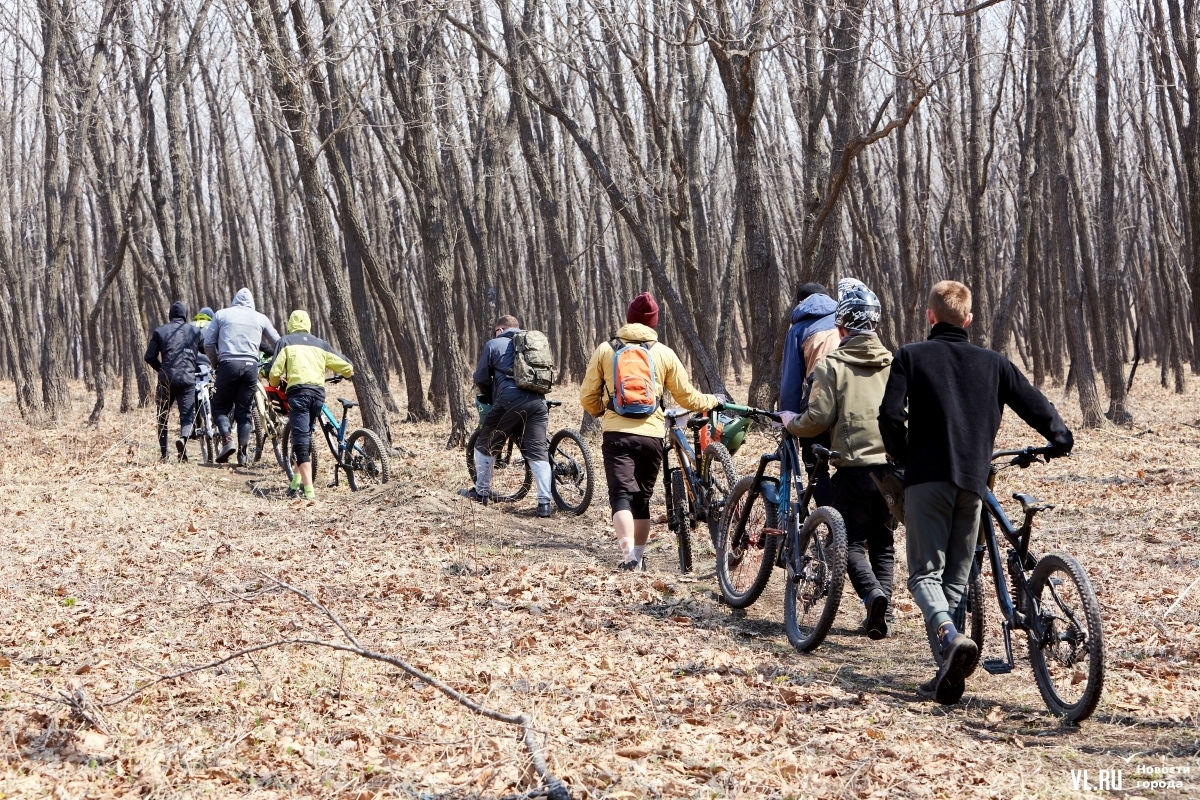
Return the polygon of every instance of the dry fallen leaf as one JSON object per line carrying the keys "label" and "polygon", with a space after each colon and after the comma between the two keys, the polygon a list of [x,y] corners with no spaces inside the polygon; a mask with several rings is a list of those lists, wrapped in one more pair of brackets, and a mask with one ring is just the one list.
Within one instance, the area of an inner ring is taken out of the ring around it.
{"label": "dry fallen leaf", "polygon": [[634,746],[627,746],[616,750],[616,755],[629,759],[634,760],[643,758],[655,752],[654,748],[643,745],[638,745]]}

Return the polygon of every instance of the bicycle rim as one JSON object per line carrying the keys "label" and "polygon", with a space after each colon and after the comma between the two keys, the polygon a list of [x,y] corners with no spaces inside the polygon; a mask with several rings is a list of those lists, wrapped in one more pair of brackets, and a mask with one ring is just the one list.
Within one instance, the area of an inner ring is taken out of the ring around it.
{"label": "bicycle rim", "polygon": [[552,470],[552,495],[557,506],[564,512],[576,515],[582,514],[590,504],[594,488],[594,472],[590,449],[580,434],[569,428],[557,432],[549,443],[549,454]]}
{"label": "bicycle rim", "polygon": [[491,489],[492,500],[498,502],[512,502],[522,499],[528,492],[532,484],[532,471],[521,454],[516,441],[510,438],[505,441],[501,450],[495,461]]}
{"label": "bicycle rim", "polygon": [[1082,566],[1069,555],[1055,553],[1039,559],[1029,584],[1044,632],[1041,642],[1035,640],[1030,632],[1029,656],[1040,693],[1051,712],[1077,723],[1091,715],[1099,701],[1104,679],[1104,650],[1099,603]]}
{"label": "bicycle rim", "polygon": [[[751,498],[754,476],[746,476],[734,486],[723,514],[716,551],[716,572],[725,602],[733,608],[746,608],[758,599],[769,581],[780,537],[765,532],[777,528],[776,507],[760,494]],[[745,524],[740,523],[747,504],[749,509]]]}
{"label": "bicycle rim", "polygon": [[832,508],[818,507],[808,518],[798,536],[800,553],[789,553],[788,578],[784,601],[784,624],[789,641],[797,650],[808,652],[818,647],[825,638],[836,616],[840,602],[845,575],[846,541],[845,526],[839,513]]}
{"label": "bicycle rim", "polygon": [[671,499],[671,504],[668,510],[669,523],[676,536],[678,556],[681,573],[686,574],[692,572],[694,567],[688,510],[688,497],[681,468],[675,468],[670,471]]}

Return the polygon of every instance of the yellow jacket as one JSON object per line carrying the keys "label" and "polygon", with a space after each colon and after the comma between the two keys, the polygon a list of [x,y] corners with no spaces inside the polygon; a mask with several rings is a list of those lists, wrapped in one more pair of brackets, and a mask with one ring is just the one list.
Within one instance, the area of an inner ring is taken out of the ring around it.
{"label": "yellow jacket", "polygon": [[326,369],[348,378],[353,377],[353,366],[325,342],[310,333],[311,324],[307,313],[296,309],[289,318],[287,328],[288,333],[277,341],[274,355],[268,369],[268,380],[271,386],[279,386],[281,382],[286,383],[289,390],[303,386],[324,386]]}
{"label": "yellow jacket", "polygon": [[[580,391],[580,401],[585,411],[594,416],[603,416],[601,430],[663,438],[666,432],[663,412],[660,406],[651,416],[642,419],[623,417],[608,407],[609,396],[614,385],[613,370],[614,349],[607,341],[598,346],[592,355]],[[699,392],[691,383],[679,358],[669,347],[658,342],[649,351],[654,364],[657,397],[662,397],[665,389],[670,392],[674,401],[688,410],[705,412],[719,403],[714,395]],[[616,336],[628,343],[657,341],[657,335],[653,328],[633,322],[620,328]]]}

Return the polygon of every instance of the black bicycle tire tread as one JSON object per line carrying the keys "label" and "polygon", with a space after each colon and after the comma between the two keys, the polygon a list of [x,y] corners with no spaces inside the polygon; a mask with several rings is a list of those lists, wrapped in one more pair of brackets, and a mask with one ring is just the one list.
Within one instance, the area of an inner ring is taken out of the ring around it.
{"label": "black bicycle tire tread", "polygon": [[[711,442],[704,450],[702,458],[703,469],[702,473],[708,481],[711,474],[713,460],[718,462],[725,473],[726,480],[729,488],[726,497],[726,503],[731,495],[733,488],[740,479],[731,455],[725,446],[720,442]],[[709,529],[710,538],[715,554],[720,528],[720,516],[715,520],[710,518],[707,522]]]}
{"label": "black bicycle tire tread", "polygon": [[[289,482],[292,478],[292,467],[294,455],[290,447],[291,426],[287,425],[284,429],[281,435],[281,447],[285,461],[289,466],[285,473],[288,476]],[[318,454],[317,449],[310,440],[310,465],[312,478],[314,485],[316,485],[318,472]]]}
{"label": "black bicycle tire tread", "polygon": [[[773,570],[780,537],[770,536],[764,545],[763,554],[755,579],[745,592],[739,594],[733,591],[719,544],[716,555],[716,570],[719,584],[725,603],[734,609],[744,609],[756,602],[768,584]],[[749,491],[754,481],[754,475],[749,475],[740,479],[731,491],[722,518],[719,542],[728,537],[728,528],[730,521],[730,510],[737,504],[735,499]],[[767,527],[777,527],[777,508],[760,493],[756,501],[764,503]]]}
{"label": "black bicycle tire tread", "polygon": [[669,522],[675,531],[680,571],[685,575],[693,572],[694,566],[689,522],[686,511],[687,505],[687,497],[683,474],[681,468],[672,468],[670,476],[672,497],[671,506],[668,510]]}
{"label": "black bicycle tire tread", "polygon": [[351,490],[359,491],[358,478],[355,474],[356,470],[352,466],[354,446],[359,439],[372,439],[379,454],[379,460],[381,477],[380,484],[387,484],[390,474],[388,452],[381,439],[373,430],[366,428],[357,428],[345,440],[347,459],[351,464],[344,467]]}
{"label": "black bicycle tire tread", "polygon": [[265,422],[258,409],[257,402],[251,405],[252,427],[252,433],[254,437],[254,452],[252,462],[257,463],[260,459],[267,440]]}
{"label": "black bicycle tire tread", "polygon": [[832,534],[834,552],[831,565],[831,579],[821,614],[811,633],[802,638],[796,625],[794,584],[790,582],[785,589],[784,622],[785,631],[792,646],[800,652],[812,652],[825,640],[837,615],[844,586],[847,549],[847,537],[844,521],[839,512],[831,507],[822,506],[815,509],[805,522],[805,526],[816,526],[822,517],[826,519]]}
{"label": "black bicycle tire tread", "polygon": [[549,442],[548,452],[553,470],[553,455],[563,439],[571,439],[580,449],[584,460],[585,478],[586,489],[579,503],[573,506],[562,499],[556,489],[557,483],[551,476],[552,496],[557,507],[566,513],[578,516],[586,512],[593,497],[594,491],[594,463],[590,447],[581,434],[576,429],[564,428],[556,432]]}
{"label": "black bicycle tire tread", "polygon": [[[490,500],[494,502],[515,502],[524,498],[532,487],[533,478],[531,469],[528,462],[524,462],[524,479],[522,485],[515,491],[510,494],[498,494],[493,491]],[[468,439],[466,453],[467,464],[472,486],[476,485],[477,478],[474,463],[474,457],[473,453],[479,433],[477,428]],[[515,441],[512,447],[517,448]]]}
{"label": "black bicycle tire tread", "polygon": [[1029,641],[1029,657],[1039,691],[1044,701],[1051,712],[1076,724],[1090,717],[1098,704],[1102,694],[1104,681],[1104,646],[1102,621],[1098,599],[1083,567],[1076,559],[1068,554],[1055,552],[1040,557],[1030,579],[1030,588],[1036,598],[1040,595],[1041,586],[1057,566],[1067,573],[1075,583],[1083,606],[1089,640],[1095,641],[1095,648],[1089,659],[1087,685],[1079,700],[1072,704],[1064,704],[1050,685],[1050,676],[1046,673],[1044,657],[1033,641]]}

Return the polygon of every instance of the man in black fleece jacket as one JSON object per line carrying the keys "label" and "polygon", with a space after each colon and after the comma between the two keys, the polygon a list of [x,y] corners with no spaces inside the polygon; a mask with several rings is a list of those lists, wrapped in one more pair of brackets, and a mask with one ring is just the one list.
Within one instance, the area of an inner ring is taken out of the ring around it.
{"label": "man in black fleece jacket", "polygon": [[195,414],[195,388],[198,352],[201,345],[201,331],[189,321],[187,306],[180,300],[170,306],[167,323],[155,329],[151,334],[143,360],[160,375],[157,390],[157,424],[161,461],[167,461],[168,423],[171,406],[178,405],[182,432],[176,442],[176,449],[180,460],[186,460],[186,444],[192,433]]}
{"label": "man in black fleece jacket", "polygon": [[932,646],[942,665],[934,679],[918,688],[920,693],[947,705],[959,701],[978,658],[978,646],[954,627],[955,613],[963,599],[973,557],[994,444],[1005,404],[1048,440],[1062,456],[1070,452],[1074,439],[1053,406],[1003,354],[970,344],[966,330],[972,320],[970,289],[955,281],[941,281],[933,287],[926,316],[932,328],[927,341],[906,345],[896,353],[879,413],[880,430],[887,453],[905,472],[906,545],[910,591],[923,613]]}

